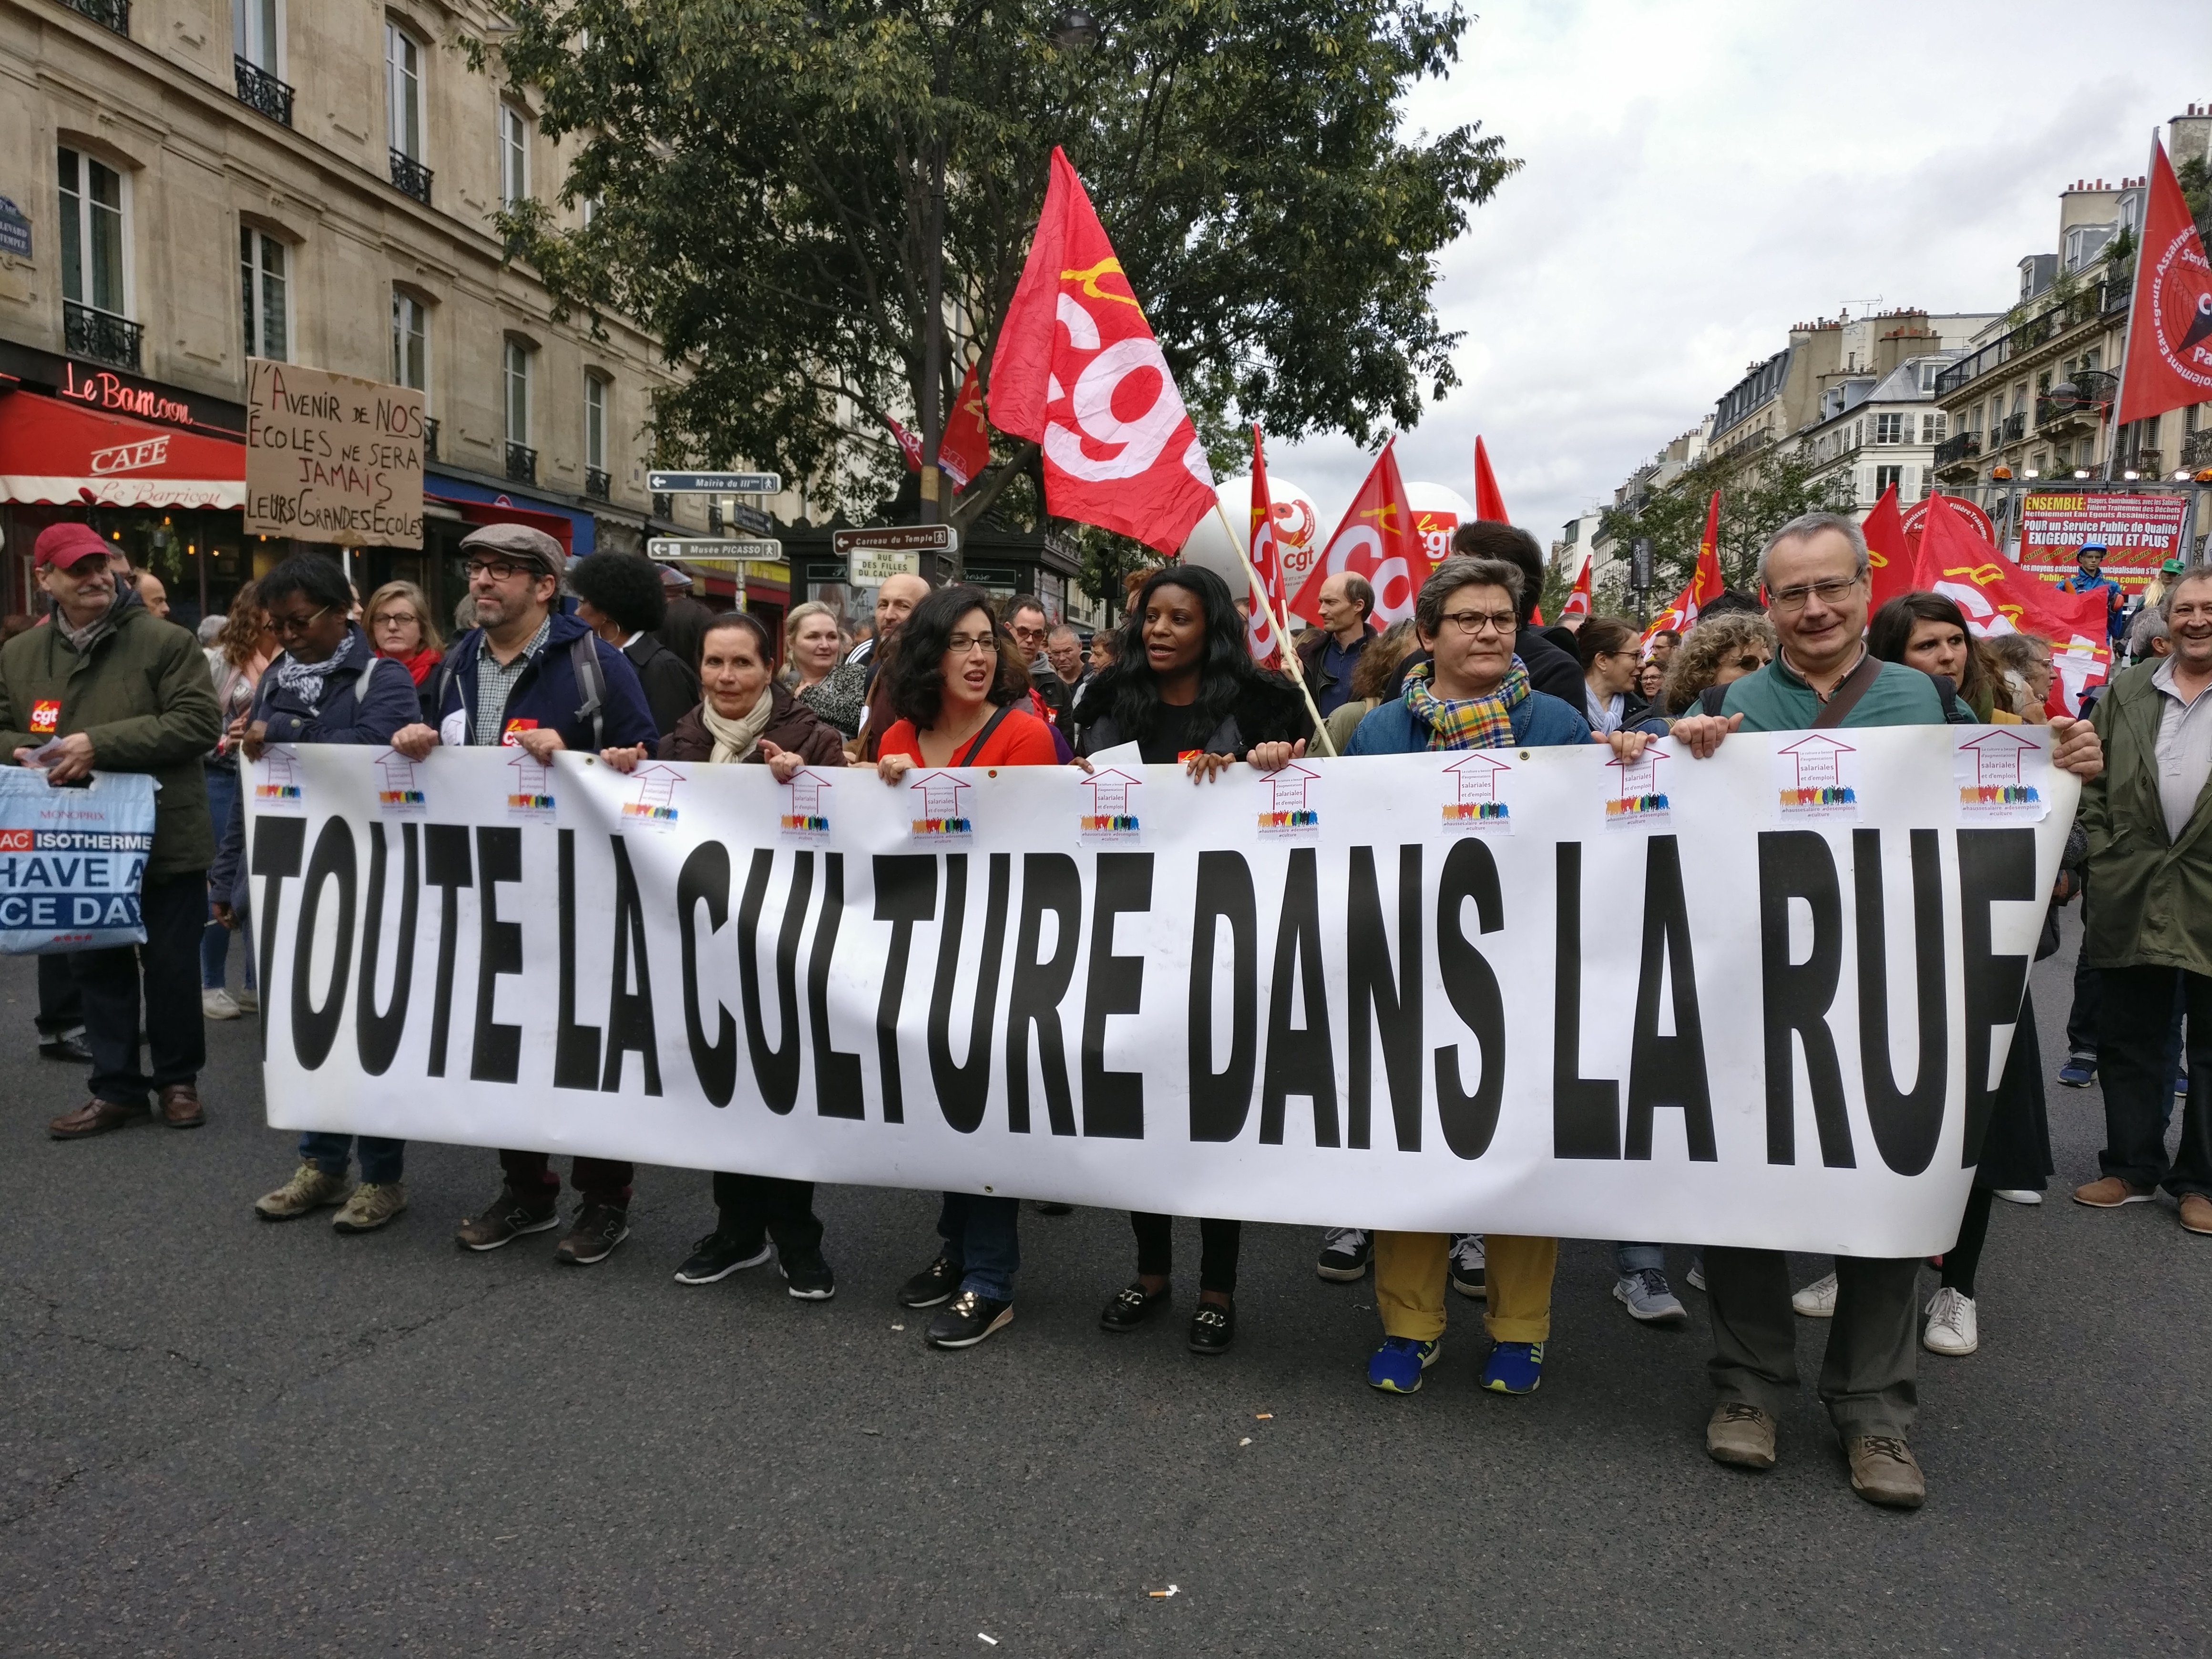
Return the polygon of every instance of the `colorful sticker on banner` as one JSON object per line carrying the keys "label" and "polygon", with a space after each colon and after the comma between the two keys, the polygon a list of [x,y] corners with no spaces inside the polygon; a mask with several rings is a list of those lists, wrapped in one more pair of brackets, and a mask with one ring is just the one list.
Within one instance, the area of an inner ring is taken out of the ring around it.
{"label": "colorful sticker on banner", "polygon": [[911,834],[915,840],[935,845],[965,842],[972,839],[973,827],[962,797],[974,787],[952,773],[937,770],[922,775],[909,785],[916,814],[911,820]]}
{"label": "colorful sticker on banner", "polygon": [[1443,768],[1443,776],[1452,786],[1451,793],[1442,806],[1442,823],[1446,830],[1490,835],[1511,834],[1512,827],[1510,806],[1503,793],[1506,775],[1513,769],[1510,764],[1486,750],[1473,750]]}
{"label": "colorful sticker on banner", "polygon": [[1773,752],[1771,758],[1778,823],[1854,822],[1858,818],[1856,749],[1823,733],[1814,732]]}
{"label": "colorful sticker on banner", "polygon": [[289,745],[271,745],[264,750],[262,761],[253,767],[253,796],[257,811],[304,811],[302,789],[295,758]]}
{"label": "colorful sticker on banner", "polygon": [[1133,844],[1141,842],[1141,824],[1130,792],[1143,786],[1146,780],[1113,768],[1095,772],[1083,780],[1078,787],[1088,793],[1087,810],[1079,816],[1079,840],[1085,844]]}
{"label": "colorful sticker on banner", "polygon": [[29,731],[35,735],[50,736],[55,733],[58,724],[60,704],[58,700],[42,699],[33,702],[30,712]]}
{"label": "colorful sticker on banner", "polygon": [[514,775],[506,798],[509,816],[539,822],[553,817],[556,810],[551,768],[518,747],[515,756],[507,763]]}
{"label": "colorful sticker on banner", "polygon": [[378,781],[378,798],[380,811],[386,817],[422,817],[427,811],[426,795],[420,786],[417,763],[395,750],[388,750],[375,762]]}
{"label": "colorful sticker on banner", "polygon": [[1961,819],[1971,822],[2032,823],[2042,820],[2049,812],[2048,752],[2044,745],[2011,728],[2000,726],[1990,728],[1961,727],[1954,751],[1954,770]]}
{"label": "colorful sticker on banner", "polygon": [[779,818],[779,832],[781,838],[811,844],[826,842],[831,829],[824,793],[834,787],[830,780],[803,769],[783,786],[787,794],[784,810]]}
{"label": "colorful sticker on banner", "polygon": [[1672,757],[1655,743],[1647,744],[1641,756],[1632,763],[1617,758],[1607,763],[1607,769],[1618,775],[1604,804],[1605,819],[1607,828],[1641,828],[1665,823],[1670,818],[1668,799],[1659,777],[1659,763]]}
{"label": "colorful sticker on banner", "polygon": [[1257,827],[1261,836],[1271,839],[1316,839],[1321,819],[1310,792],[1320,775],[1294,761],[1274,771],[1262,775],[1256,786],[1265,797],[1267,806],[1257,814]]}
{"label": "colorful sticker on banner", "polygon": [[624,822],[664,830],[674,827],[681,815],[674,802],[675,790],[686,781],[684,774],[672,768],[652,762],[638,768],[629,775],[635,790],[631,799],[621,805],[620,816]]}

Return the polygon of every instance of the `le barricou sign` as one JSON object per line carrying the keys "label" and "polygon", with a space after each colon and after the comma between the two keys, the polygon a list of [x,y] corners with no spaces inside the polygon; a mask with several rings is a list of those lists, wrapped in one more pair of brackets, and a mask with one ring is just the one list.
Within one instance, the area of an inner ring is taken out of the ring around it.
{"label": "le barricou sign", "polygon": [[249,362],[245,528],[251,532],[357,545],[422,546],[424,395],[417,391],[287,363],[252,358]]}
{"label": "le barricou sign", "polygon": [[868,1184],[974,1191],[1279,1222],[1708,1242],[1899,1257],[1945,1249],[1954,1237],[2077,792],[2039,728],[1939,728],[1731,738],[1703,763],[1663,741],[1628,768],[1600,746],[1322,761],[1195,785],[1173,768],[933,769],[887,785],[872,771],[650,763],[626,776],[587,757],[443,749],[419,764],[386,750],[271,748],[248,788],[270,1123]]}

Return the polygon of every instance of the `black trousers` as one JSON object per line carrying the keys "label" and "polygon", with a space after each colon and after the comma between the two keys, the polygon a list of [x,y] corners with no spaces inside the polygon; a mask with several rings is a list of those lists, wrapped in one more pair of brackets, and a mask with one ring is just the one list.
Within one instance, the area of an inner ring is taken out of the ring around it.
{"label": "black trousers", "polygon": [[[1917,1259],[1838,1258],[1838,1296],[1818,1387],[1839,1437],[1908,1435],[1917,1409]],[[1723,1401],[1748,1402],[1778,1418],[1796,1386],[1796,1330],[1786,1259],[1780,1251],[1709,1245],[1703,1255],[1715,1349],[1708,1370]]]}
{"label": "black trousers", "polygon": [[68,953],[42,954],[37,957],[39,1012],[34,1023],[41,1038],[52,1038],[76,1030],[84,1024],[81,997]]}
{"label": "black trousers", "polygon": [[[192,1084],[205,1063],[204,1027],[200,1003],[198,949],[207,901],[205,872],[194,872],[142,886],[141,911],[148,937],[145,945],[80,951],[68,957],[82,1002],[87,1043],[94,1057],[89,1085],[93,1097],[114,1104],[136,1107],[149,1105],[149,1091],[176,1084]],[[142,992],[151,1072],[142,1073],[138,1064]]]}
{"label": "black trousers", "polygon": [[[1241,1246],[1241,1221],[1202,1218],[1200,1222],[1201,1245],[1200,1289],[1229,1295],[1234,1291]],[[1172,1273],[1172,1217],[1152,1212],[1130,1212],[1138,1246],[1138,1272],[1139,1275],[1167,1277]]]}
{"label": "black trousers", "polygon": [[[2212,1197],[2212,979],[2167,967],[2105,968],[2099,1019],[2099,1060],[2107,1121],[2106,1146],[2099,1153],[2101,1171],[2142,1187],[2163,1186],[2177,1198],[2192,1193]],[[2186,1007],[2186,1066],[2190,1084],[2178,1150],[2170,1163],[2164,1146],[2174,1077],[2171,1034],[2178,988]]]}
{"label": "black trousers", "polygon": [[765,1235],[773,1240],[781,1258],[818,1252],[824,1229],[811,1210],[814,1182],[738,1173],[717,1172],[713,1175],[713,1194],[720,1213],[719,1231],[729,1237],[751,1242]]}

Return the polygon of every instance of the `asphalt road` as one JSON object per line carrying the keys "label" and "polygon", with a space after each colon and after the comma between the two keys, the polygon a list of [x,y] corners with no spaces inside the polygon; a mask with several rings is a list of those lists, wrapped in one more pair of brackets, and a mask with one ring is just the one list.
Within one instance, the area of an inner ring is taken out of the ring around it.
{"label": "asphalt road", "polygon": [[[2202,1474],[2212,1460],[2212,1242],[2181,1233],[2171,1202],[2096,1213],[2064,1201],[2101,1140],[2097,1091],[2051,1091],[2059,1176],[2041,1209],[1998,1206],[1981,1275],[1982,1352],[1964,1361],[1923,1356],[1918,1446],[1932,1497],[1916,1516],[1858,1503],[1808,1389],[1784,1426],[1783,1464],[1764,1478],[1724,1470],[1703,1456],[1705,1316],[1675,1335],[1635,1328],[1611,1298],[1608,1249],[1577,1241],[1563,1248],[1545,1386],[1526,1401],[1480,1392],[1479,1310],[1456,1299],[1443,1357],[1417,1398],[1376,1397],[1361,1381],[1375,1326],[1370,1285],[1320,1283],[1304,1230],[1249,1230],[1236,1351],[1207,1361],[1183,1351],[1180,1317],[1129,1339],[1100,1334],[1094,1317],[1133,1261],[1122,1216],[1023,1217],[1024,1263],[1015,1325],[967,1354],[931,1353],[890,1293],[933,1253],[933,1197],[852,1188],[821,1194],[840,1294],[827,1305],[794,1304],[767,1268],[699,1290],[669,1277],[712,1213],[703,1173],[641,1171],[631,1239],[599,1267],[556,1269],[549,1233],[483,1256],[457,1252],[450,1231],[496,1184],[487,1152],[411,1148],[411,1211],[383,1234],[343,1239],[320,1220],[262,1224],[249,1202],[290,1171],[289,1139],[263,1127],[252,1023],[212,1027],[209,1127],[53,1144],[43,1123],[81,1098],[81,1073],[31,1059],[29,966],[0,963],[0,1015],[17,1035],[0,1133],[0,1654],[29,1655],[1054,1655],[2204,1653],[2212,1648]],[[2059,1059],[2071,942],[2036,975],[2046,1057]],[[1800,1324],[1808,1379],[1826,1328]]]}

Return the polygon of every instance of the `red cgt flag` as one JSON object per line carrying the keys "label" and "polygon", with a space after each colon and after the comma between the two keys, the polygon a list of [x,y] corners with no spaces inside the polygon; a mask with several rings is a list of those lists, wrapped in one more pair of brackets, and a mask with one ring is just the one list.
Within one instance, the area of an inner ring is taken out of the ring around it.
{"label": "red cgt flag", "polygon": [[1591,613],[1593,599],[1591,583],[1591,556],[1585,550],[1574,583],[1562,608],[1562,617],[1578,615],[1586,617]]}
{"label": "red cgt flag", "polygon": [[1480,521],[1510,522],[1489,461],[1483,438],[1478,434],[1474,452],[1474,470],[1476,519]]}
{"label": "red cgt flag", "polygon": [[2212,398],[2212,268],[2162,144],[2154,141],[2142,237],[2137,263],[2120,400],[2115,418],[2122,425]]}
{"label": "red cgt flag", "polygon": [[2055,716],[2080,716],[2084,692],[2110,677],[2111,659],[2106,633],[2106,599],[2101,590],[2077,595],[2063,592],[1999,556],[1936,495],[1923,527],[1913,586],[1921,590],[1938,592],[1957,603],[1972,635],[1982,639],[2017,632],[2038,635],[2052,641],[2054,672],[2045,712]]}
{"label": "red cgt flag", "polygon": [[1178,552],[1199,520],[1217,508],[1210,468],[1160,348],[1079,179],[1061,150],[1054,147],[1046,198],[1024,271],[1004,319],[993,361],[988,398],[991,424],[1042,447],[1048,512],[1126,534],[1167,553]]}
{"label": "red cgt flag", "polygon": [[976,361],[970,362],[939,442],[939,465],[957,488],[965,488],[989,465],[990,448]]}
{"label": "red cgt flag", "polygon": [[1258,579],[1252,583],[1247,641],[1255,661],[1272,666],[1279,661],[1281,648],[1272,619],[1285,613],[1281,553],[1273,523],[1271,496],[1267,482],[1261,428],[1254,423],[1249,550],[1252,570]]}
{"label": "red cgt flag", "polygon": [[1868,549],[1871,582],[1870,611],[1877,609],[1890,599],[1913,591],[1915,562],[1898,504],[1896,485],[1890,484],[1862,525]]}
{"label": "red cgt flag", "polygon": [[1724,590],[1717,553],[1717,535],[1720,492],[1715,489],[1711,498],[1698,554],[1691,580],[1670,605],[1655,616],[1643,636],[1647,653],[1650,641],[1662,631],[1683,632],[1693,625],[1705,607]]}
{"label": "red cgt flag", "polygon": [[1347,570],[1365,579],[1376,592],[1371,625],[1381,629],[1413,615],[1414,597],[1429,568],[1425,544],[1413,522],[1413,516],[1394,454],[1395,438],[1388,441],[1325,549],[1291,603],[1291,612],[1311,624],[1320,623],[1319,599],[1322,581],[1334,574]]}

